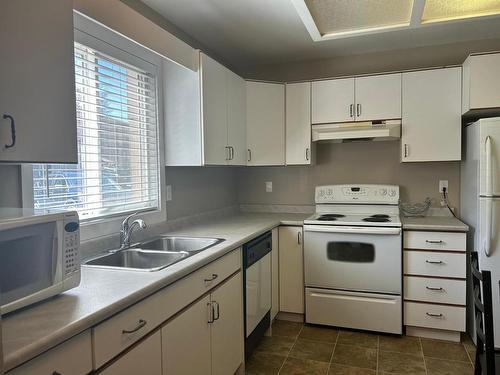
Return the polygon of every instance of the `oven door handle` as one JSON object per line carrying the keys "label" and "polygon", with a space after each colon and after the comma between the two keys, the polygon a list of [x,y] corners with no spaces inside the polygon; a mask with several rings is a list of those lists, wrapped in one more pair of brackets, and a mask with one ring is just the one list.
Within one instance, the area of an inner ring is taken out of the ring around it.
{"label": "oven door handle", "polygon": [[309,232],[337,233],[346,233],[353,234],[351,233],[362,234],[389,235],[401,235],[401,228],[381,227],[364,227],[342,226],[337,226],[315,225],[304,225],[304,231]]}

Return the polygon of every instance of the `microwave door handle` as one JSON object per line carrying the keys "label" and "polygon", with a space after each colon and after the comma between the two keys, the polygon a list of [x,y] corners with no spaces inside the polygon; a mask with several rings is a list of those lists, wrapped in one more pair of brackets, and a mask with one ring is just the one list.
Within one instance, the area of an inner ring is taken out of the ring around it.
{"label": "microwave door handle", "polygon": [[61,267],[61,280],[62,278],[62,274],[64,273],[63,264],[64,266],[64,261],[63,259],[59,259],[59,250],[62,250],[61,251],[61,257],[64,258],[64,248],[60,249],[59,249],[59,245],[58,230],[57,225],[55,225],[53,238],[52,249],[52,283],[56,282],[57,272],[58,267]]}

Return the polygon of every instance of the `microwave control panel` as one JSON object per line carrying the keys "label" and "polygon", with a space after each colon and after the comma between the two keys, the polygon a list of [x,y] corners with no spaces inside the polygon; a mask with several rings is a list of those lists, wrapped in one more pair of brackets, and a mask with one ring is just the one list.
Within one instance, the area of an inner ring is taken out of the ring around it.
{"label": "microwave control panel", "polygon": [[64,220],[64,258],[63,262],[64,268],[64,275],[68,275],[74,273],[80,269],[80,260],[79,247],[80,243],[79,232],[79,222],[77,214],[73,215],[68,215]]}

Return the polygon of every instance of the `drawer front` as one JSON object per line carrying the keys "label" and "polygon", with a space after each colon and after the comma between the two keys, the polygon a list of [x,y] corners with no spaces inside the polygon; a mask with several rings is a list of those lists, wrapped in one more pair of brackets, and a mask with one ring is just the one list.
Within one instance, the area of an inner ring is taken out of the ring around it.
{"label": "drawer front", "polygon": [[443,279],[419,277],[405,276],[404,279],[404,296],[405,300],[421,301],[428,302],[449,304],[462,305],[466,304],[466,280],[459,280]]}
{"label": "drawer front", "polygon": [[451,233],[449,232],[434,232],[412,231],[404,231],[404,249],[411,249],[433,250],[450,251],[466,251],[466,233],[456,232]]}
{"label": "drawer front", "polygon": [[238,249],[207,265],[138,303],[114,316],[93,328],[93,337],[95,369],[99,368],[129,346],[134,343],[196,299],[219,284],[236,271],[241,268],[241,250]]}
{"label": "drawer front", "polygon": [[454,253],[438,252],[414,251],[404,251],[404,273],[407,275],[414,275],[431,276],[457,278],[466,278],[466,257],[465,253],[461,254]]}
{"label": "drawer front", "polygon": [[410,326],[430,328],[459,331],[465,331],[466,321],[466,311],[465,307],[460,307],[431,304],[408,302],[404,302],[405,321],[405,325]]}
{"label": "drawer front", "polygon": [[58,373],[62,375],[70,374],[73,375],[81,375],[88,374],[92,369],[92,357],[91,338],[90,329],[63,343],[44,353],[23,365],[8,372],[8,375],[52,375]]}

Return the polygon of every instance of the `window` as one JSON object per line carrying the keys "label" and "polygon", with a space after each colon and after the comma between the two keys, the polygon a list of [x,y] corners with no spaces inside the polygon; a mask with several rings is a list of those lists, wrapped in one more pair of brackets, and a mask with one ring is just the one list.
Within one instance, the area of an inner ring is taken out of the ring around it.
{"label": "window", "polygon": [[56,209],[77,209],[82,220],[140,210],[155,209],[159,208],[158,144],[156,92],[156,77],[147,72],[79,43],[74,43],[78,155],[79,164],[75,165],[51,164],[38,164],[33,166],[33,194],[35,210],[44,212]]}

